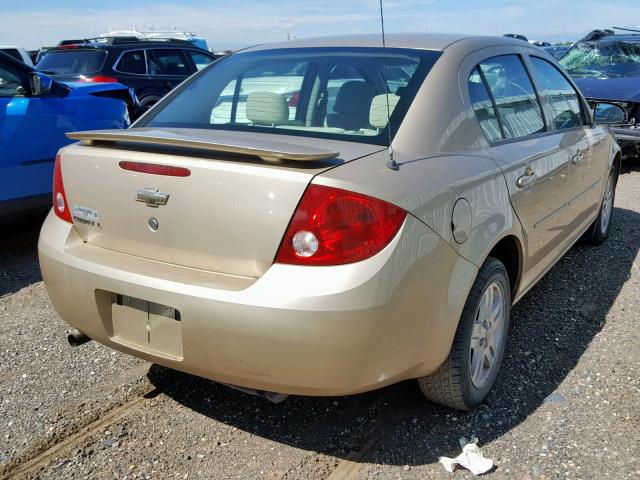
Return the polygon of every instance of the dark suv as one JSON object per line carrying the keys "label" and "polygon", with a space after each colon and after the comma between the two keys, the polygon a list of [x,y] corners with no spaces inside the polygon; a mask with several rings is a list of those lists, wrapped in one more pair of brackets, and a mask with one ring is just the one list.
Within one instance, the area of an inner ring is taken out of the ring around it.
{"label": "dark suv", "polygon": [[128,86],[134,90],[142,106],[149,107],[189,76],[215,60],[216,56],[195,46],[190,41],[173,39],[142,39],[135,37],[114,37],[64,41],[49,51],[36,65],[37,69],[63,82],[118,82]]}

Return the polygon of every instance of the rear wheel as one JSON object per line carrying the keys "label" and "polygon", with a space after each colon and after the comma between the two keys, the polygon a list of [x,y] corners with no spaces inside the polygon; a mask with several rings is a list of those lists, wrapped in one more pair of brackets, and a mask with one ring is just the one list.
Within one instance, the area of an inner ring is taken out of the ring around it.
{"label": "rear wheel", "polygon": [[489,257],[481,268],[469,295],[460,320],[449,355],[443,364],[433,374],[418,379],[423,394],[431,401],[449,407],[461,410],[471,410],[478,406],[485,399],[495,382],[504,353],[510,320],[511,298],[509,279],[504,264],[495,258]]}
{"label": "rear wheel", "polygon": [[616,171],[613,167],[609,175],[603,198],[598,216],[592,225],[582,238],[586,241],[597,245],[602,244],[608,238],[613,214],[613,206],[615,198],[616,176]]}

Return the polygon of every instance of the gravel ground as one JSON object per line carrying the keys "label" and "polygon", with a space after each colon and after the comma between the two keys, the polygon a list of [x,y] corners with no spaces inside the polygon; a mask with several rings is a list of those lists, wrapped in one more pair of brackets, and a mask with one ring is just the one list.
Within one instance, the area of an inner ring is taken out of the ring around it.
{"label": "gravel ground", "polygon": [[208,381],[154,366],[91,343],[76,349],[68,348],[64,336],[68,329],[51,308],[40,278],[35,249],[37,232],[33,225],[22,226],[0,241],[0,479],[19,473],[22,464],[30,466],[24,476],[34,478],[275,478],[298,479],[344,478],[409,479],[472,478],[465,470],[448,475],[437,461],[439,455],[454,456],[459,453],[458,437],[477,434],[483,452],[498,464],[486,478],[533,478],[640,479],[640,327],[637,313],[640,302],[640,169],[633,169],[621,175],[610,241],[599,248],[577,244],[513,310],[513,328],[498,385],[479,411],[464,414],[431,405],[422,399],[413,381],[365,394],[338,398],[291,398],[278,406]]}

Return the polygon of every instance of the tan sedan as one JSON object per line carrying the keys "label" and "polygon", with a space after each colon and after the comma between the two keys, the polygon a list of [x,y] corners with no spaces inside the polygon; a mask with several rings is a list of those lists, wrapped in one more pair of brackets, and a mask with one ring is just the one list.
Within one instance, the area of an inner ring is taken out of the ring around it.
{"label": "tan sedan", "polygon": [[[172,92],[127,131],[102,131],[71,134],[79,142],[61,150],[55,166],[54,207],[42,230],[39,249],[43,277],[52,302],[63,319],[80,331],[71,338],[76,344],[91,339],[146,360],[276,398],[274,394],[339,395],[369,390],[415,377],[431,401],[467,410],[481,403],[495,382],[507,339],[511,308],[580,237],[601,244],[607,237],[620,161],[619,149],[606,126],[600,126],[568,76],[546,52],[514,39],[444,35],[391,35],[384,51],[377,36],[334,37],[255,47],[230,56],[201,71]],[[615,105],[599,104],[595,117],[605,122],[620,122],[624,113]]]}

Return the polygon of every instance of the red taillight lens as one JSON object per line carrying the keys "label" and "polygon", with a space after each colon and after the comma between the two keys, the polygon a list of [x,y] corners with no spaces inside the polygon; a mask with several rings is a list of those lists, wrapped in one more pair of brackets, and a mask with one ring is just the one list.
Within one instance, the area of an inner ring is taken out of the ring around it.
{"label": "red taillight lens", "polygon": [[366,259],[381,251],[395,236],[404,222],[407,213],[402,209],[387,202],[364,195],[330,187],[315,185],[309,185],[291,220],[274,262],[290,264],[326,266],[352,263]]}
{"label": "red taillight lens", "polygon": [[131,171],[150,174],[167,176],[184,177],[190,176],[191,172],[189,169],[181,167],[170,166],[157,164],[150,164],[138,162],[122,161],[118,163],[121,169]]}
{"label": "red taillight lens", "polygon": [[60,154],[56,154],[53,179],[53,209],[56,215],[61,219],[72,224],[72,220],[67,201],[62,176],[61,167]]}
{"label": "red taillight lens", "polygon": [[292,93],[288,100],[288,105],[292,107],[297,107],[299,103],[300,99],[300,92],[298,91],[293,93]]}
{"label": "red taillight lens", "polygon": [[118,79],[114,77],[107,76],[101,75],[97,75],[93,77],[85,77],[80,80],[86,82],[103,83],[117,83]]}

